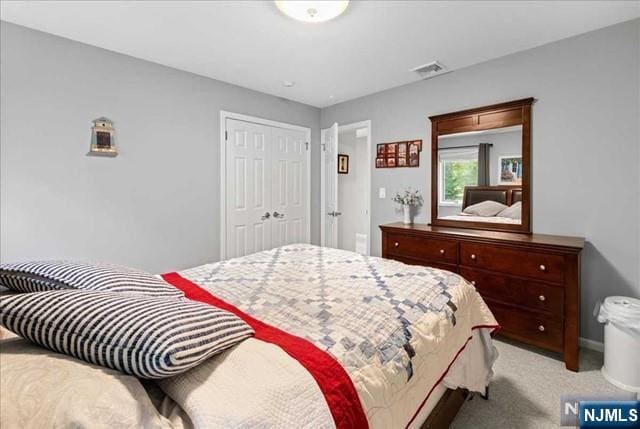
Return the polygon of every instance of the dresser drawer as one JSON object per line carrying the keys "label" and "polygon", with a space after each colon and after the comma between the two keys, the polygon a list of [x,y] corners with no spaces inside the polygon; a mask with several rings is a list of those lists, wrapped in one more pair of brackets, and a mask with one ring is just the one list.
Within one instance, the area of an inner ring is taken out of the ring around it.
{"label": "dresser drawer", "polygon": [[518,276],[527,277],[559,283],[564,281],[565,260],[563,256],[531,251],[511,249],[511,248],[463,242],[460,246],[460,265],[470,267],[502,272]]}
{"label": "dresser drawer", "polygon": [[445,270],[450,271],[454,273],[458,273],[458,266],[454,264],[441,263],[437,262],[430,261],[423,259],[414,259],[414,258],[397,255],[392,255],[388,255],[388,259],[396,260],[410,265],[418,265],[436,268]]}
{"label": "dresser drawer", "polygon": [[389,233],[387,236],[387,253],[417,259],[424,259],[439,263],[446,263],[457,264],[457,242],[453,240],[427,238],[406,234],[401,234]]}
{"label": "dresser drawer", "polygon": [[502,328],[500,333],[508,337],[547,349],[558,352],[563,352],[563,322],[552,320],[543,313],[529,311],[520,309],[499,303],[490,299],[485,299],[494,316]]}
{"label": "dresser drawer", "polygon": [[472,283],[483,297],[528,308],[537,311],[544,311],[557,320],[561,320],[563,316],[564,288],[546,284],[483,271],[464,267],[460,267],[460,274],[466,279]]}

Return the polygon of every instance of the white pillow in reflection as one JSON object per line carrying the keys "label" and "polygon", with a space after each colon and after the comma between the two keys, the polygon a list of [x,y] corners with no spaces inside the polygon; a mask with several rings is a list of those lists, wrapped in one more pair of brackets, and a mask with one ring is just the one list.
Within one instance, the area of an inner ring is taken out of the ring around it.
{"label": "white pillow in reflection", "polygon": [[506,208],[497,214],[496,216],[509,218],[514,219],[521,219],[521,202],[517,202],[512,205],[511,206]]}
{"label": "white pillow in reflection", "polygon": [[481,202],[467,207],[463,210],[463,214],[464,213],[477,216],[486,217],[490,217],[495,216],[499,213],[509,207],[499,202],[488,200]]}

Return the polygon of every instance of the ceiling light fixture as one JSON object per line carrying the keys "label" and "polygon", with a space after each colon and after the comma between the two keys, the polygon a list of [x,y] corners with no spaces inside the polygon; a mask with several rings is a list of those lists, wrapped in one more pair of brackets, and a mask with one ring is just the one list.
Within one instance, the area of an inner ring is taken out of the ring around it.
{"label": "ceiling light fixture", "polygon": [[324,22],[335,18],[344,12],[349,4],[349,0],[329,1],[302,1],[280,0],[275,0],[275,4],[282,13],[294,19],[305,22]]}

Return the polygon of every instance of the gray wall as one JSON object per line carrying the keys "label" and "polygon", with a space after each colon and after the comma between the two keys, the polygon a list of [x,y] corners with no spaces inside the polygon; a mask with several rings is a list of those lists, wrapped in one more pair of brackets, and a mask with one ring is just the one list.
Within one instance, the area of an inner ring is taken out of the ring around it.
{"label": "gray wall", "polygon": [[[3,22],[1,26],[0,149],[0,257],[2,262],[33,258],[86,258],[111,261],[159,272],[192,266],[219,259],[219,110],[227,110],[312,127],[312,196],[312,239],[319,242],[319,109],[238,87]],[[120,155],[112,159],[85,156],[89,148],[91,120],[103,115],[114,120]]]}
{"label": "gray wall", "polygon": [[[589,242],[583,253],[582,282],[582,335],[595,340],[602,340],[602,328],[591,315],[596,300],[615,294],[640,296],[639,276],[640,244],[640,190],[639,165],[640,130],[638,126],[640,111],[640,19],[621,24],[487,62],[431,79],[385,91],[321,110],[324,128],[335,122],[344,124],[371,119],[373,148],[377,143],[421,138],[425,142],[419,168],[372,169],[372,252],[380,253],[379,224],[401,219],[390,197],[396,189],[411,185],[422,190],[429,202],[430,194],[430,115],[533,96],[538,100],[533,107],[532,156],[532,187],[533,231],[539,233],[585,236]],[[387,200],[377,199],[378,187],[387,186]],[[429,213],[424,209],[416,221],[429,221]]]}

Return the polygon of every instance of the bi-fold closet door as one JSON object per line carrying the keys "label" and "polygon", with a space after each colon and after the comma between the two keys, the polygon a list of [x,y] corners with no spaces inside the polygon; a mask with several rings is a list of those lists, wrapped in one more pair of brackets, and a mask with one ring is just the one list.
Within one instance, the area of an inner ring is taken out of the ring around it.
{"label": "bi-fold closet door", "polygon": [[308,167],[307,156],[308,145],[305,132],[231,119],[226,119],[226,160],[225,164],[226,190],[226,258],[236,257],[292,243],[306,242],[308,217],[307,208],[307,171]]}

